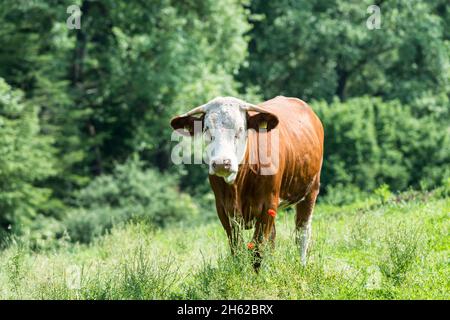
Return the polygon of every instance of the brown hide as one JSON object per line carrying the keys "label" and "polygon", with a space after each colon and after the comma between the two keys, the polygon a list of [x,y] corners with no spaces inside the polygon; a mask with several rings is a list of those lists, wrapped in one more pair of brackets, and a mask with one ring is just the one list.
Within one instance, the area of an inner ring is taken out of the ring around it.
{"label": "brown hide", "polygon": [[[278,126],[274,129],[266,133],[258,133],[252,130],[249,131],[247,149],[244,163],[239,166],[239,171],[235,182],[231,185],[226,184],[223,178],[212,175],[208,176],[216,199],[216,206],[219,217],[229,237],[232,238],[232,221],[237,220],[248,228],[255,224],[268,222],[268,233],[275,220],[267,215],[267,209],[277,210],[280,199],[284,200],[289,204],[295,204],[307,196],[314,184],[318,188],[323,154],[323,142],[324,136],[322,124],[310,107],[304,102],[296,98],[277,97],[258,105],[258,106],[277,116],[279,121]],[[279,138],[279,156],[278,171],[272,175],[262,175],[258,173],[261,168],[260,164],[249,164],[250,155],[258,155],[258,141],[263,135],[274,135],[274,130],[278,130]]]}

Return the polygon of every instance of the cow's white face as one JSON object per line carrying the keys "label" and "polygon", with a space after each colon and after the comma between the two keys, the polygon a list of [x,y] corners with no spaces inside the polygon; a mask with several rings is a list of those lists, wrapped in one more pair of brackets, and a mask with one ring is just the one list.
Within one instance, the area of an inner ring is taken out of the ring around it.
{"label": "cow's white face", "polygon": [[[208,144],[207,151],[207,160],[209,164],[209,174],[216,175],[224,178],[227,183],[232,184],[235,180],[239,169],[239,165],[243,160],[245,155],[247,144],[247,133],[248,129],[260,130],[262,123],[264,128],[267,132],[278,125],[278,119],[275,115],[268,112],[259,107],[233,97],[219,97],[212,100],[206,104],[196,108],[183,115],[176,117],[171,120],[171,125],[175,130],[184,129],[192,135],[199,132],[194,132],[196,126],[193,124],[197,121],[202,120],[203,133]],[[202,118],[194,117],[197,114],[203,114]]]}
{"label": "cow's white face", "polygon": [[233,183],[237,174],[239,166],[245,155],[247,140],[247,128],[246,111],[241,108],[244,102],[237,99],[223,98],[211,103],[204,117],[203,130],[207,142],[209,142],[207,149],[208,160],[209,164],[209,173],[223,177],[227,183]]}

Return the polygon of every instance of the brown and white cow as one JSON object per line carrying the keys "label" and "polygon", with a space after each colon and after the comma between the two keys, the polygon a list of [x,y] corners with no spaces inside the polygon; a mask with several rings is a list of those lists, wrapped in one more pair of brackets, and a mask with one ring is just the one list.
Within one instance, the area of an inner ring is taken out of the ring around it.
{"label": "brown and white cow", "polygon": [[254,265],[257,270],[260,264],[261,250],[267,242],[274,244],[276,234],[275,227],[276,213],[280,206],[295,205],[296,211],[296,239],[299,247],[302,264],[306,264],[306,255],[311,233],[311,219],[320,184],[320,174],[323,156],[323,144],[324,136],[322,124],[310,107],[300,99],[280,96],[255,106],[234,97],[219,97],[185,114],[172,119],[171,126],[175,129],[187,129],[193,135],[195,121],[201,121],[202,132],[209,136],[212,153],[209,159],[209,181],[215,196],[217,213],[229,239],[232,254],[241,243],[241,235],[239,231],[242,226],[248,228],[255,227],[253,242],[249,244],[249,248],[254,250],[256,259]]}

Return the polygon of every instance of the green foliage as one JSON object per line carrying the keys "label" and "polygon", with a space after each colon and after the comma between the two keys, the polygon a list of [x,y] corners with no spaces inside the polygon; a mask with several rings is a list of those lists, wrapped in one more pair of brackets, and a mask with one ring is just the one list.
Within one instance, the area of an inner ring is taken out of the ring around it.
{"label": "green foliage", "polygon": [[77,50],[73,64],[82,68],[79,74],[72,74],[73,84],[73,99],[77,107],[89,113],[84,122],[86,128],[82,136],[91,151],[85,162],[94,174],[107,173],[112,170],[115,161],[124,162],[130,153],[138,151],[151,163],[161,169],[167,169],[169,154],[170,127],[167,122],[175,114],[198,104],[207,99],[220,94],[233,94],[236,86],[232,76],[245,57],[246,43],[243,35],[248,29],[245,12],[239,2],[233,0],[192,2],[187,3],[170,1],[128,2],[110,0],[100,2],[82,1],[83,26],[72,39]]}
{"label": "green foliage", "polygon": [[198,215],[198,208],[187,194],[181,193],[177,190],[175,178],[167,174],[162,174],[153,169],[144,169],[141,161],[135,157],[122,165],[118,165],[111,175],[103,175],[94,180],[85,188],[76,193],[76,203],[79,208],[69,213],[64,222],[67,228],[69,236],[72,240],[88,243],[95,237],[103,234],[115,226],[131,220],[136,221],[144,221],[156,226],[164,227],[169,224],[190,221],[194,220]]}
{"label": "green foliage", "polygon": [[55,173],[54,166],[53,151],[50,145],[52,140],[41,134],[38,117],[38,109],[34,106],[27,103],[23,100],[23,95],[19,90],[14,90],[0,77],[0,211],[0,234],[9,229],[16,231],[22,231],[28,227],[32,219],[36,217],[39,211],[46,208],[51,191],[46,188],[41,187],[40,183],[47,178]]}
{"label": "green foliage", "polygon": [[[341,99],[365,95],[381,96],[385,99],[398,99],[406,104],[423,97],[432,98],[442,94],[448,95],[450,88],[449,84],[450,44],[448,40],[448,6],[445,0],[421,1],[402,0],[386,1],[379,4],[381,12],[381,29],[369,30],[366,26],[366,22],[370,15],[366,10],[374,1],[337,1],[309,0],[291,1],[287,0],[272,2],[261,0],[251,1],[252,20],[254,27],[251,32],[249,66],[241,74],[241,78],[245,84],[258,85],[266,99],[280,94],[299,97],[307,100],[316,99],[324,99],[330,103],[336,95]],[[422,110],[427,110],[427,104],[420,106]],[[448,96],[444,100],[448,104]]]}
{"label": "green foliage", "polygon": [[418,118],[411,114],[410,108],[395,101],[389,102],[384,102],[377,98],[362,97],[351,99],[345,102],[334,101],[331,105],[323,102],[313,103],[313,108],[318,114],[324,124],[325,134],[325,155],[321,178],[326,187],[352,184],[363,190],[373,190],[379,185],[385,183],[395,190],[401,190],[411,186],[419,186],[421,181],[431,187],[437,187],[449,173],[450,154],[447,152],[450,145],[450,134],[441,123],[430,117]]}
{"label": "green foliage", "polygon": [[32,222],[27,230],[18,240],[25,243],[31,248],[37,251],[44,250],[50,250],[60,248],[64,248],[66,245],[69,237],[65,231],[65,227],[60,218],[56,219],[55,217],[50,216],[38,215]]}
{"label": "green foliage", "polygon": [[97,1],[77,1],[82,11],[82,29],[69,31],[65,23],[68,16],[66,9],[73,2],[62,0],[50,4],[45,0],[37,0],[29,3],[22,1],[0,4],[0,18],[2,25],[0,32],[0,75],[14,86],[25,89],[28,98],[42,107],[43,128],[53,136],[59,160],[57,165],[62,173],[47,182],[59,198],[69,199],[73,190],[86,185],[92,177],[113,170],[115,162],[124,162],[130,154],[137,151],[151,164],[161,169],[168,169],[170,131],[169,120],[173,115],[218,95],[235,94],[238,86],[233,77],[246,56],[247,41],[244,35],[248,30],[247,12],[237,0],[191,2],[187,3],[162,0],[149,2]]}
{"label": "green foliage", "polygon": [[374,194],[381,200],[381,203],[385,203],[389,201],[392,197],[392,194],[390,190],[389,185],[385,184],[383,184],[374,190]]}
{"label": "green foliage", "polygon": [[421,244],[422,241],[420,232],[417,230],[409,230],[403,225],[399,225],[386,236],[386,251],[385,256],[380,260],[379,267],[381,273],[394,283],[393,284],[398,285],[405,280],[406,275],[413,265],[415,261],[420,254]]}
{"label": "green foliage", "polygon": [[20,282],[24,279],[23,261],[25,257],[25,252],[24,248],[19,246],[16,251],[6,263],[6,268],[8,277],[8,281],[11,286],[15,294],[20,294],[19,288],[20,286]]}
{"label": "green foliage", "polygon": [[70,191],[86,182],[86,167],[83,163],[86,157],[87,148],[82,136],[83,119],[88,111],[77,106],[72,97],[71,76],[73,53],[76,49],[72,38],[75,34],[66,27],[65,20],[67,19],[66,8],[74,2],[63,0],[54,1],[40,0],[27,1],[22,0],[11,2],[0,2],[0,19],[1,23],[0,34],[0,74],[12,87],[22,89],[25,93],[27,100],[40,107],[39,116],[42,130],[54,137],[53,143],[58,160],[55,166],[61,174],[46,180],[46,186],[50,188],[56,196],[64,200]]}
{"label": "green foliage", "polygon": [[440,188],[439,193],[444,197],[450,197],[450,177],[449,177],[445,179],[442,186]]}
{"label": "green foliage", "polygon": [[318,201],[321,202],[336,206],[340,206],[362,201],[367,198],[368,194],[362,191],[357,187],[350,184],[346,185],[340,184],[335,185],[330,185],[326,187],[326,193],[318,198]]}

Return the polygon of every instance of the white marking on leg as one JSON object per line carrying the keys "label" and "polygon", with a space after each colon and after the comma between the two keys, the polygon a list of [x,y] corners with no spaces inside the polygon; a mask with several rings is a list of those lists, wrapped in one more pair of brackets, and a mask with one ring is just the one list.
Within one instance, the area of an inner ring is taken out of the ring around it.
{"label": "white marking on leg", "polygon": [[307,261],[307,251],[311,236],[311,216],[305,223],[305,224],[298,229],[297,234],[297,242],[299,246],[300,256],[302,265],[305,266]]}

